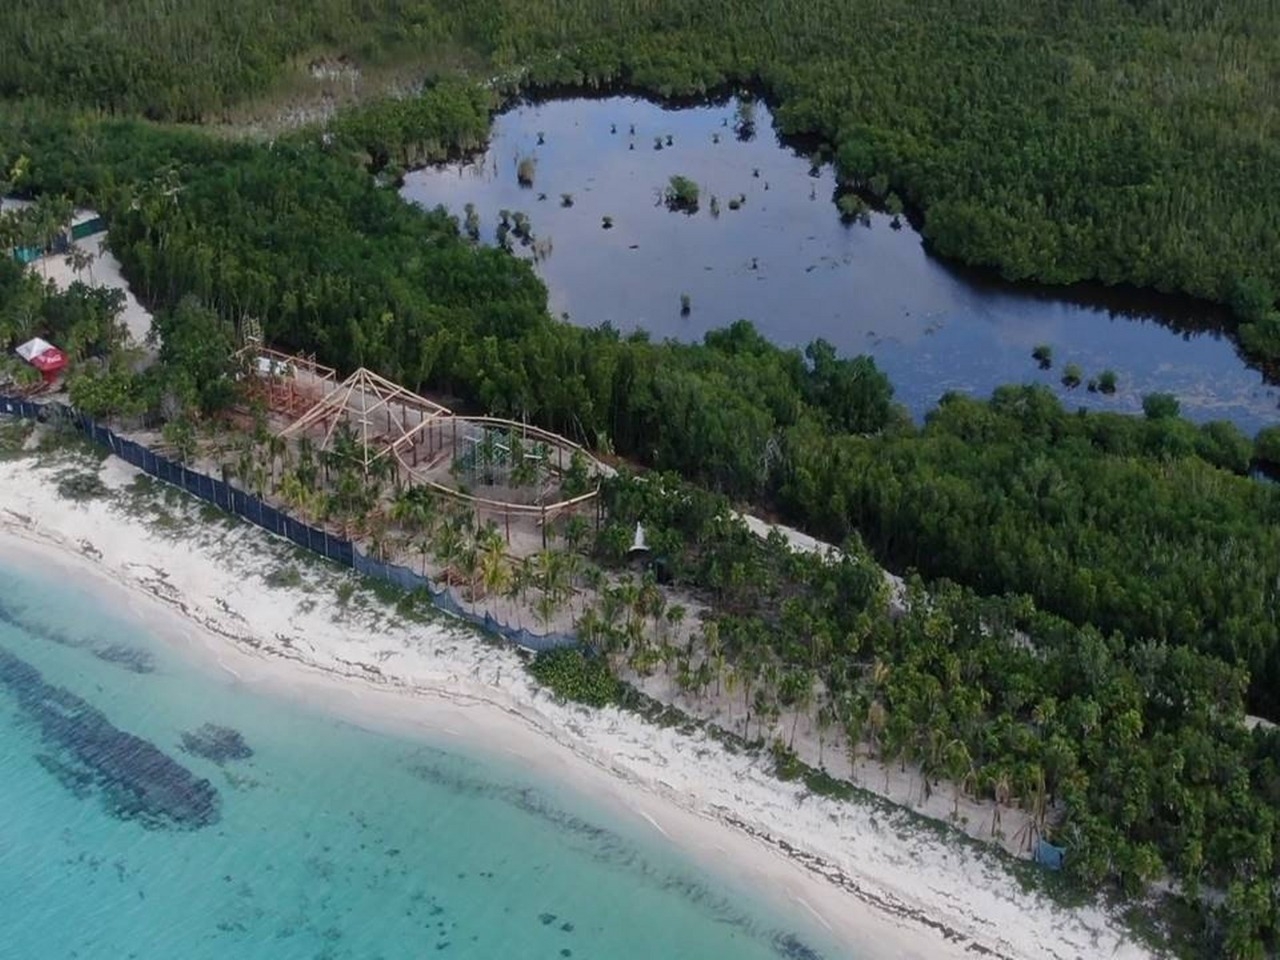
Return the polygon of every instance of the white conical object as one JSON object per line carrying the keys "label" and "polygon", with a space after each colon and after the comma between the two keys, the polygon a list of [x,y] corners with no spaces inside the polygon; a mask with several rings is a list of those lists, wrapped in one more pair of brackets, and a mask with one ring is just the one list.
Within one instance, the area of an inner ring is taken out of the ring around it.
{"label": "white conical object", "polygon": [[648,551],[644,529],[641,523],[637,522],[633,542],[630,548],[629,552]]}

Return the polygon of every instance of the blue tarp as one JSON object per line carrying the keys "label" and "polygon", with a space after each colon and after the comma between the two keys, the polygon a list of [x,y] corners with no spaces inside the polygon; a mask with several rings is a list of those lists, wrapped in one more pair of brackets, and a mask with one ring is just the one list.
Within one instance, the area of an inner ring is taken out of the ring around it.
{"label": "blue tarp", "polygon": [[408,592],[425,591],[438,608],[519,645],[538,651],[579,644],[575,636],[565,633],[538,634],[501,623],[487,613],[480,615],[465,608],[449,590],[403,566],[383,563],[359,553],[352,542],[310,526],[223,481],[189,469],[116,434],[109,429],[59,403],[41,403],[0,395],[0,412],[28,419],[46,420],[48,414],[70,419],[87,437],[148,474],[184,490],[199,499],[219,507],[327,559],[365,575],[389,582]]}
{"label": "blue tarp", "polygon": [[1061,870],[1064,865],[1067,849],[1050,844],[1041,838],[1037,842],[1034,854],[1034,861],[1053,870]]}

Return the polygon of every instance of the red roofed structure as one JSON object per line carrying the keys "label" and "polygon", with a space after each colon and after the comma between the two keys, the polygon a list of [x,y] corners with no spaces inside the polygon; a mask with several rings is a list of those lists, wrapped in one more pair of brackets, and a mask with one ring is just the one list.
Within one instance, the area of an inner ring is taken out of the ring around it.
{"label": "red roofed structure", "polygon": [[68,358],[62,350],[42,339],[37,337],[19,346],[15,352],[41,374],[46,384],[51,384],[56,381],[61,371],[67,366]]}

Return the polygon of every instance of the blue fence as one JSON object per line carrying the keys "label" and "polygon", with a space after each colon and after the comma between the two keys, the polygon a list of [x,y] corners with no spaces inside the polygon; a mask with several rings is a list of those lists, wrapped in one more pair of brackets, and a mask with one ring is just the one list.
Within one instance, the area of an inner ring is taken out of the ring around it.
{"label": "blue fence", "polygon": [[121,437],[108,428],[60,403],[42,403],[0,395],[0,413],[40,421],[55,419],[71,423],[88,438],[140,470],[221,509],[238,516],[309,551],[366,576],[386,581],[408,592],[423,591],[437,608],[519,645],[538,651],[577,645],[577,637],[566,633],[537,634],[525,629],[508,626],[486,613],[482,615],[467,610],[450,590],[403,566],[380,562],[362,554],[351,541],[310,526],[258,498],[223,481],[189,469],[141,445]]}

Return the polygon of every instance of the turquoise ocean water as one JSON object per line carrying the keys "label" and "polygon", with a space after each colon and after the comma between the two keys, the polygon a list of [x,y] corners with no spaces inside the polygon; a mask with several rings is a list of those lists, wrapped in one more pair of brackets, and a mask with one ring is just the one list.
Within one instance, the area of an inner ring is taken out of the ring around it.
{"label": "turquoise ocean water", "polygon": [[0,960],[139,960],[407,958],[573,958],[598,960],[807,958],[837,956],[800,918],[692,864],[639,825],[521,769],[455,749],[368,731],[303,705],[243,690],[126,619],[105,612],[103,596],[29,569],[16,571],[0,556]]}

